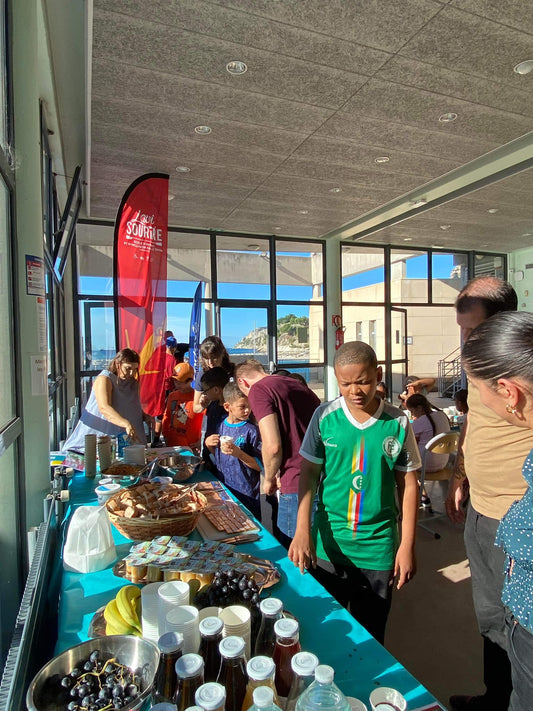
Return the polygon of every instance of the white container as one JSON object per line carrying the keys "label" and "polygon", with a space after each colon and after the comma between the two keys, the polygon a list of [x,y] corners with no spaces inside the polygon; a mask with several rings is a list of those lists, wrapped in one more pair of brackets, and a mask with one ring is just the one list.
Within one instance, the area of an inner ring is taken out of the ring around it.
{"label": "white container", "polygon": [[168,581],[159,587],[158,592],[158,619],[159,631],[161,635],[167,632],[166,625],[166,617],[168,612],[179,606],[188,604],[190,597],[190,588],[187,582],[179,581]]}
{"label": "white container", "polygon": [[95,490],[97,497],[99,505],[104,505],[111,496],[121,489],[121,484],[111,482],[111,483],[100,484]]}
{"label": "white container", "polygon": [[372,691],[369,697],[370,704],[372,711],[391,711],[391,709],[398,711],[406,711],[407,707],[406,699],[395,689],[387,687],[378,687]]}
{"label": "white container", "polygon": [[125,463],[132,464],[145,465],[145,449],[144,445],[131,445],[124,447],[123,458]]}

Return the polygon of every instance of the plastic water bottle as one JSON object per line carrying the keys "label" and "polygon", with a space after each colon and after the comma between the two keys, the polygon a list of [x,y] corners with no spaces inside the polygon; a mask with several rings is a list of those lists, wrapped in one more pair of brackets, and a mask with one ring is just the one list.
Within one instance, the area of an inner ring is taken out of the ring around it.
{"label": "plastic water bottle", "polygon": [[271,687],[261,686],[254,689],[253,694],[253,704],[248,711],[281,711],[280,707],[274,703],[274,692]]}
{"label": "plastic water bottle", "polygon": [[334,672],[333,668],[327,665],[318,665],[315,670],[315,679],[299,698],[296,704],[296,711],[350,711],[350,707],[349,702],[334,682]]}
{"label": "plastic water bottle", "polygon": [[307,652],[299,652],[292,657],[291,662],[292,669],[294,674],[290,689],[285,706],[285,711],[295,711],[296,704],[299,698],[314,680],[314,672],[319,663],[318,658],[314,654]]}

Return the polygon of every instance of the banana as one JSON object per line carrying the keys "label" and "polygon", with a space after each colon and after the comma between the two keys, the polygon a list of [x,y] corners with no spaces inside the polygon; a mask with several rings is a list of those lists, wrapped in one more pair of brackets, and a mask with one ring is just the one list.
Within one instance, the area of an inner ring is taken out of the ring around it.
{"label": "banana", "polygon": [[128,585],[121,588],[118,593],[115,599],[118,612],[125,622],[131,627],[141,631],[141,627],[139,618],[136,607],[136,601],[140,596],[140,589],[135,586]]}
{"label": "banana", "polygon": [[132,634],[134,629],[134,628],[127,623],[122,617],[118,611],[115,598],[106,605],[104,612],[104,618],[106,621],[106,634]]}

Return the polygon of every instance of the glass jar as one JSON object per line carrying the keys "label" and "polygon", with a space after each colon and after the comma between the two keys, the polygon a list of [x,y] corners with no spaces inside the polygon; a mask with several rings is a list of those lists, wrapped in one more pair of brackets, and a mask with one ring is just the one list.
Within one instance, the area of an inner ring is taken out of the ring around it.
{"label": "glass jar", "polygon": [[158,641],[158,645],[160,652],[160,658],[158,667],[154,681],[154,685],[152,693],[152,700],[154,704],[165,702],[173,702],[176,694],[177,687],[176,662],[182,656],[183,636],[179,633],[173,632],[169,632],[162,635]]}
{"label": "glass jar", "polygon": [[275,641],[274,625],[276,621],[282,618],[283,612],[283,605],[282,601],[276,598],[266,598],[260,602],[260,611],[262,616],[260,625],[256,640],[254,652],[255,656],[264,656],[271,657],[274,651]]}
{"label": "glass jar", "polygon": [[195,694],[197,690],[204,682],[204,664],[201,656],[194,653],[188,653],[179,658],[176,663],[175,668],[177,676],[177,690],[174,703],[175,703],[179,711],[185,711],[186,708],[195,704]]}
{"label": "glass jar", "polygon": [[253,693],[255,689],[261,686],[269,687],[273,690],[274,696],[274,704],[281,706],[279,699],[276,692],[275,681],[275,676],[276,668],[272,658],[264,656],[256,656],[249,660],[246,666],[246,670],[248,675],[248,682],[246,692],[241,711],[247,711],[253,705]]}
{"label": "glass jar", "polygon": [[223,622],[220,618],[213,616],[209,616],[200,621],[199,628],[201,639],[200,649],[199,652],[204,660],[204,677],[206,682],[214,682],[218,675],[220,668],[221,658],[219,650],[219,644],[222,639],[223,627]]}
{"label": "glass jar", "polygon": [[245,696],[247,683],[247,678],[244,655],[245,651],[245,642],[243,638],[235,636],[228,636],[219,642],[219,650],[221,657],[221,664],[219,673],[217,678],[217,682],[225,687],[226,691],[226,703],[225,707],[226,711],[241,711],[242,704]]}
{"label": "glass jar", "polygon": [[275,622],[274,629],[276,640],[273,655],[273,659],[276,666],[276,688],[279,696],[287,697],[291,687],[293,677],[293,673],[291,663],[292,657],[302,650],[299,641],[299,624],[296,619],[288,618],[283,618]]}

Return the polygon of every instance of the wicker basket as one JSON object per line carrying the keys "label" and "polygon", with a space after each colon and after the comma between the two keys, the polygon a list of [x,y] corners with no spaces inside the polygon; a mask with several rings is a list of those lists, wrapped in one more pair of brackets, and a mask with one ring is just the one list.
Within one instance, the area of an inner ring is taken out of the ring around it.
{"label": "wicker basket", "polygon": [[[110,521],[126,538],[136,541],[145,541],[160,536],[168,535],[173,536],[187,536],[195,529],[200,515],[207,505],[207,499],[202,493],[196,492],[197,497],[201,500],[201,505],[197,510],[175,515],[171,517],[158,519],[138,518],[127,518],[114,514],[106,507]],[[121,493],[119,492],[107,500],[110,501]]]}

